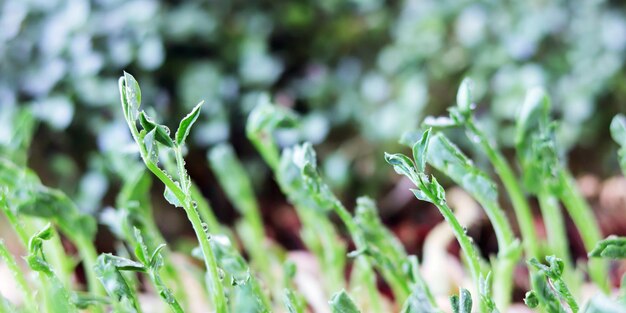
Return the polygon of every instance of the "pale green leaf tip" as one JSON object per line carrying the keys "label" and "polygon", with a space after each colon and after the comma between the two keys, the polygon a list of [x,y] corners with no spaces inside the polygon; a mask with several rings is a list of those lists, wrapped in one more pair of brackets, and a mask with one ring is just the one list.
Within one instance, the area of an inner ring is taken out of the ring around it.
{"label": "pale green leaf tip", "polygon": [[457,105],[462,112],[467,112],[471,111],[472,107],[472,87],[473,83],[471,79],[466,77],[463,80],[458,90],[456,99]]}
{"label": "pale green leaf tip", "polygon": [[617,114],[612,120],[610,126],[610,130],[613,140],[617,142],[621,146],[626,146],[626,116],[622,114]]}

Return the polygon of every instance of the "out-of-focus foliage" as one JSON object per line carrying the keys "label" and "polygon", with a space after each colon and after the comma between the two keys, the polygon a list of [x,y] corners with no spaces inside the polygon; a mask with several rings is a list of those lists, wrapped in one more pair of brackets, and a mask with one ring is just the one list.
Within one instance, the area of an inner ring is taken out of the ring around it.
{"label": "out-of-focus foliage", "polygon": [[[254,103],[255,93],[269,88],[280,104],[308,112],[301,128],[305,140],[334,149],[322,166],[333,186],[343,187],[353,178],[375,185],[381,176],[380,161],[359,150],[379,152],[396,141],[401,133],[416,127],[428,102],[430,111],[441,110],[452,102],[460,76],[471,76],[475,82],[475,101],[493,103],[484,114],[491,116],[489,129],[499,129],[499,141],[512,144],[512,121],[525,90],[536,85],[551,86],[555,109],[563,117],[562,142],[569,148],[585,131],[589,140],[600,130],[579,127],[596,112],[598,99],[612,90],[619,93],[618,78],[622,78],[626,45],[626,18],[618,4],[601,1],[518,1],[514,2],[413,0],[386,2],[381,0],[351,1],[292,1],[278,5],[269,2],[227,1],[73,0],[4,0],[0,5],[0,122],[10,125],[15,106],[27,105],[53,130],[71,129],[62,139],[73,142],[87,142],[80,152],[87,157],[95,148],[104,153],[126,149],[130,140],[117,108],[116,81],[122,69],[130,70],[142,81],[145,102],[168,118],[165,125],[177,120],[201,100],[207,101],[191,142],[202,148],[242,133],[244,119]],[[100,199],[109,186],[98,161],[90,161],[79,185],[60,181],[84,199]],[[52,155],[54,166],[77,180],[76,159]],[[8,127],[0,128],[0,140],[8,140]],[[295,142],[291,133],[280,137],[286,144]],[[91,210],[98,206],[82,200],[84,209]],[[342,137],[340,146],[328,136]],[[354,164],[360,170],[349,171]]]}

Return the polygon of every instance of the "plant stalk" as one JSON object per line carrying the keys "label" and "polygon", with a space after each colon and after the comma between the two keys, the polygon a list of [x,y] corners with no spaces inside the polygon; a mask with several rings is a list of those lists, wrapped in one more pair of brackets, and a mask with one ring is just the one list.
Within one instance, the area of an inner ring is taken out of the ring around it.
{"label": "plant stalk", "polygon": [[528,258],[534,257],[540,259],[541,254],[538,244],[538,239],[534,225],[532,212],[512,169],[500,151],[487,138],[483,131],[478,128],[471,118],[466,124],[468,131],[468,137],[472,140],[477,140],[483,149],[501,180],[511,200],[518,224],[519,224],[522,237],[523,247]]}

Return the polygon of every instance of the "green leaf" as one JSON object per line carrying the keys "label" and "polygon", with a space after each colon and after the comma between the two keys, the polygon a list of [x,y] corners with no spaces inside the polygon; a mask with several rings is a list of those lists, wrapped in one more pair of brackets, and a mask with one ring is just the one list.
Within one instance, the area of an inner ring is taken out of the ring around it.
{"label": "green leaf", "polygon": [[289,128],[297,126],[298,117],[293,112],[283,107],[272,105],[270,102],[269,96],[263,94],[259,99],[257,106],[253,109],[248,118],[246,126],[246,132],[249,138],[263,132],[271,131],[277,128]]}
{"label": "green leaf", "polygon": [[110,304],[110,302],[108,298],[90,294],[83,292],[73,292],[71,298],[73,304],[78,308],[82,310],[88,309],[89,307]]}
{"label": "green leaf", "polygon": [[361,312],[356,306],[345,290],[341,290],[341,291],[334,294],[329,302],[331,309],[333,313],[357,313]]}
{"label": "green leaf", "polygon": [[524,299],[524,303],[530,308],[533,309],[538,307],[539,305],[539,300],[537,295],[536,292],[532,291],[528,291],[525,295]]}
{"label": "green leaf", "polygon": [[569,289],[561,277],[564,270],[564,262],[560,259],[554,256],[547,256],[546,259],[549,265],[544,265],[534,258],[530,259],[527,263],[532,267],[534,267],[537,271],[532,278],[534,292],[539,302],[545,307],[550,308],[548,311],[559,310],[563,309],[560,299],[564,300],[574,313],[578,312],[578,305]]}
{"label": "green leaf", "polygon": [[400,153],[394,154],[385,153],[385,161],[391,165],[392,165],[396,173],[403,175],[410,179],[417,185],[417,182],[415,178],[416,173],[414,167],[415,166],[412,160],[406,156]]}
{"label": "green leaf", "polygon": [[148,249],[144,241],[140,231],[137,227],[133,227],[135,240],[136,242],[134,250],[136,256],[139,261],[144,264],[148,264]]}
{"label": "green leaf", "polygon": [[132,122],[137,120],[138,115],[138,111],[140,107],[141,103],[141,91],[138,83],[132,75],[124,71],[124,75],[119,79],[119,85],[123,110],[127,121]]}
{"label": "green leaf", "polygon": [[110,254],[102,254],[104,258],[109,265],[113,266],[119,270],[123,271],[146,272],[146,267],[142,264],[132,260]]}
{"label": "green leaf", "polygon": [[149,160],[155,164],[158,162],[159,152],[158,147],[157,140],[155,140],[157,128],[155,128],[147,133],[143,131],[140,133],[140,137],[142,137],[142,140],[147,152]]}
{"label": "green leaf", "polygon": [[516,133],[515,144],[518,145],[522,144],[528,140],[528,132],[536,132],[538,128],[547,126],[549,122],[550,104],[550,99],[544,90],[540,88],[533,88],[528,91],[517,118]]}
{"label": "green leaf", "polygon": [[147,133],[154,132],[154,139],[160,143],[170,148],[174,146],[174,142],[172,140],[169,135],[170,131],[168,127],[163,125],[158,124],[143,111],[141,111],[139,117],[140,123],[144,129]]}
{"label": "green leaf", "polygon": [[135,292],[128,284],[125,278],[120,272],[120,268],[143,268],[142,264],[108,254],[101,254],[97,259],[94,269],[95,274],[100,281],[108,295],[112,298],[116,312],[132,313],[140,311],[139,306]]}
{"label": "green leaf", "polygon": [[467,289],[461,288],[458,296],[455,295],[450,298],[451,305],[454,313],[472,313],[472,298],[470,293]]}
{"label": "green leaf", "polygon": [[161,243],[163,244],[158,245],[153,252],[149,260],[148,267],[154,270],[158,270],[163,264],[163,258],[161,254],[161,252],[166,246],[166,244]]}
{"label": "green leaf", "polygon": [[60,227],[64,234],[74,240],[79,236],[83,236],[90,240],[95,236],[96,228],[96,222],[94,218],[88,215],[81,213],[74,203],[61,191],[41,185],[37,185],[28,192],[28,198],[24,201],[17,204],[17,212],[20,214],[35,216],[51,220]]}
{"label": "green leaf", "polygon": [[27,263],[32,270],[46,274],[43,278],[46,294],[47,308],[53,312],[78,312],[70,298],[70,293],[56,275],[54,270],[47,261],[44,253],[43,246],[44,241],[50,239],[54,233],[51,225],[49,222],[45,227],[36,233],[30,238],[28,246],[29,250],[29,254],[26,258]]}
{"label": "green leaf", "polygon": [[469,192],[472,196],[480,201],[484,200],[492,202],[496,202],[498,197],[497,188],[495,182],[490,179],[488,175],[476,167],[468,157],[442,133],[437,133],[431,137],[429,150],[427,159],[428,163],[451,178],[456,183]]}
{"label": "green leaf", "polygon": [[605,239],[598,242],[592,251],[589,252],[589,257],[597,257],[615,259],[622,259],[626,258],[626,237],[609,236]]}
{"label": "green leaf", "polygon": [[280,154],[278,146],[274,137],[274,132],[279,128],[293,128],[298,124],[296,115],[291,111],[285,108],[277,106],[271,104],[267,95],[263,95],[259,97],[257,106],[253,109],[248,118],[246,125],[246,135],[261,155],[270,168],[275,170],[280,161]]}
{"label": "green leaf", "polygon": [[418,172],[425,172],[426,156],[427,152],[429,143],[430,134],[432,130],[431,128],[428,128],[423,134],[420,140],[412,146],[413,157],[415,161],[417,168]]}
{"label": "green leaf", "polygon": [[190,132],[191,128],[196,121],[200,113],[200,109],[204,102],[203,100],[193,108],[191,112],[186,115],[180,122],[177,130],[175,136],[177,145],[183,145],[186,139]]}
{"label": "green leaf", "polygon": [[626,117],[622,114],[617,114],[612,120],[610,126],[610,130],[612,138],[621,146],[626,147]]}
{"label": "green leaf", "polygon": [[[173,191],[166,186],[164,190],[164,197],[167,201],[167,202],[176,207],[183,207],[182,203],[179,200],[176,196]],[[178,181],[175,181],[175,184],[180,187],[180,185]]]}

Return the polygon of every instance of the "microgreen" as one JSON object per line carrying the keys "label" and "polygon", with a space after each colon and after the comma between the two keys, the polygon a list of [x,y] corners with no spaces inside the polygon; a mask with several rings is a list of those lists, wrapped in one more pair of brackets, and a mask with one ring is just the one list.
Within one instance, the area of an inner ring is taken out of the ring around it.
{"label": "microgreen", "polygon": [[542,305],[549,312],[562,312],[567,311],[564,307],[562,301],[566,303],[570,310],[574,313],[578,312],[579,308],[577,303],[562,277],[564,271],[565,263],[560,259],[554,256],[546,256],[547,265],[540,263],[537,259],[533,258],[528,261],[529,265],[538,271],[533,274],[532,280],[533,290],[527,293],[525,301],[529,307],[533,308]]}
{"label": "microgreen", "polygon": [[[15,257],[4,239],[0,239],[0,261],[8,268],[22,298],[21,302],[0,294],[0,312],[148,312],[143,295],[153,293],[160,298],[161,308],[176,312],[194,311],[198,302],[216,312],[275,312],[303,313],[310,310],[344,313],[369,312],[438,313],[450,310],[455,313],[506,311],[513,297],[514,271],[523,252],[530,275],[530,288],[523,302],[530,308],[549,313],[566,312],[608,313],[624,311],[626,284],[622,283],[619,297],[598,293],[585,302],[579,293],[583,274],[570,254],[561,203],[570,215],[589,253],[588,273],[595,286],[608,292],[607,260],[626,258],[626,238],[614,236],[601,240],[598,224],[568,168],[557,136],[559,125],[550,118],[551,102],[542,89],[532,89],[521,106],[515,130],[515,160],[521,170],[519,176],[477,121],[471,81],[464,80],[448,117],[427,117],[423,124],[434,127],[404,135],[402,141],[411,147],[410,155],[385,154],[383,159],[414,186],[410,190],[417,199],[435,204],[460,246],[469,285],[459,286],[458,294],[450,297],[450,306],[439,308],[442,294],[434,294],[421,275],[417,257],[409,253],[380,217],[376,201],[366,196],[358,197],[353,210],[325,179],[322,164],[311,142],[278,141],[276,133],[285,128],[300,138],[299,118],[288,109],[272,104],[267,96],[261,96],[246,125],[246,134],[269,167],[279,187],[293,207],[301,223],[300,236],[308,253],[305,262],[290,260],[289,253],[268,238],[257,199],[250,169],[228,143],[216,144],[206,156],[221,189],[240,215],[233,232],[218,220],[210,204],[188,174],[184,158],[186,143],[194,123],[201,123],[202,101],[180,120],[173,138],[168,127],[159,123],[153,110],[143,108],[139,83],[127,72],[119,80],[123,116],[142,160],[123,154],[124,162],[109,167],[122,184],[114,203],[94,216],[62,190],[44,185],[26,161],[35,123],[29,110],[19,110],[10,134],[11,142],[0,146],[0,209],[27,255],[22,259]],[[431,167],[462,188],[481,205],[495,231],[499,252],[486,261],[446,200],[446,189],[430,171]],[[183,240],[168,244],[161,232],[151,199],[152,177],[159,179],[165,200],[186,213],[199,245]],[[498,176],[494,178],[461,150],[443,131],[451,127],[463,127],[477,151],[484,153]],[[117,241],[113,243],[115,253],[97,254],[95,247],[97,221],[107,226]],[[611,125],[611,134],[621,147],[617,155],[623,168],[626,142],[625,117],[617,115]],[[527,196],[536,197],[547,232],[547,243],[538,240]],[[514,221],[507,218],[498,188],[500,180],[513,206],[524,244],[516,238]],[[80,261],[86,278],[86,289],[74,273]],[[379,289],[381,283],[389,287],[393,298],[389,298]],[[184,252],[200,261],[179,259]],[[537,261],[546,253],[545,262]],[[195,283],[200,290],[190,290]]]}
{"label": "microgreen", "polygon": [[[466,230],[459,222],[451,209],[447,205],[445,197],[445,190],[438,182],[434,176],[428,176],[424,171],[420,171],[421,165],[416,165],[426,158],[427,149],[430,138],[431,129],[427,129],[423,134],[421,138],[414,146],[413,151],[417,151],[416,156],[417,160],[414,161],[402,154],[385,154],[385,159],[394,169],[398,173],[407,177],[418,189],[410,189],[417,199],[433,203],[451,226],[454,234],[461,247],[464,257],[467,262],[470,273],[476,285],[476,289],[480,290],[478,281],[482,276],[482,271],[480,263],[480,255],[475,247],[471,238],[466,234]],[[486,302],[481,299],[481,312],[486,311]]]}
{"label": "microgreen", "polygon": [[[565,223],[559,205],[559,200],[563,203],[581,235],[586,249],[590,251],[601,238],[599,227],[589,205],[578,190],[572,175],[561,160],[555,132],[557,125],[551,121],[549,116],[551,107],[550,99],[543,90],[536,88],[529,91],[521,109],[517,127],[516,148],[520,162],[524,171],[525,186],[531,192],[537,195],[546,225],[551,252],[562,258],[566,263],[573,264],[569,255],[568,238],[564,227]],[[592,278],[603,290],[608,290],[607,264],[601,260],[591,260],[589,270]]]}
{"label": "microgreen", "polygon": [[518,239],[516,239],[508,219],[498,203],[498,194],[496,185],[487,174],[474,165],[472,161],[442,133],[436,133],[430,140],[430,151],[427,157],[428,163],[451,178],[456,183],[464,189],[481,204],[494,228],[499,247],[498,258],[493,265],[496,279],[495,297],[499,307],[504,308],[508,306],[512,288],[512,282],[509,278],[512,274],[516,263],[521,256],[521,247]]}
{"label": "microgreen", "polygon": [[[464,79],[457,93],[457,105],[449,108],[450,117],[444,125],[448,127],[451,126],[463,127],[466,131],[467,136],[488,158],[502,182],[513,206],[522,236],[522,243],[527,256],[536,257],[540,257],[539,241],[534,227],[533,216],[528,203],[517,179],[514,171],[502,152],[498,149],[493,140],[478,125],[473,114],[475,107],[472,96],[472,84],[470,79]],[[426,118],[425,123],[426,127],[430,121],[440,121],[435,118]],[[443,123],[439,122],[429,126],[437,127]]]}
{"label": "microgreen", "polygon": [[[185,118],[186,122],[180,122],[181,131],[176,143],[170,145],[171,139],[165,126],[161,127],[158,125],[151,129],[144,129],[140,132],[137,127],[138,111],[141,104],[141,92],[138,84],[132,75],[126,73],[119,80],[120,93],[125,117],[133,138],[139,147],[140,155],[146,166],[165,186],[165,198],[172,204],[183,208],[192,225],[201,247],[204,261],[209,275],[210,291],[215,309],[220,313],[227,311],[223,288],[218,273],[218,266],[210,244],[208,229],[203,224],[190,191],[191,183],[184,165],[182,146],[197,113],[193,112]],[[179,181],[174,181],[158,164],[158,141],[156,135],[157,129],[163,129],[168,138],[162,138],[164,147],[168,147],[172,149],[175,156]],[[194,110],[199,110],[199,105]]]}

